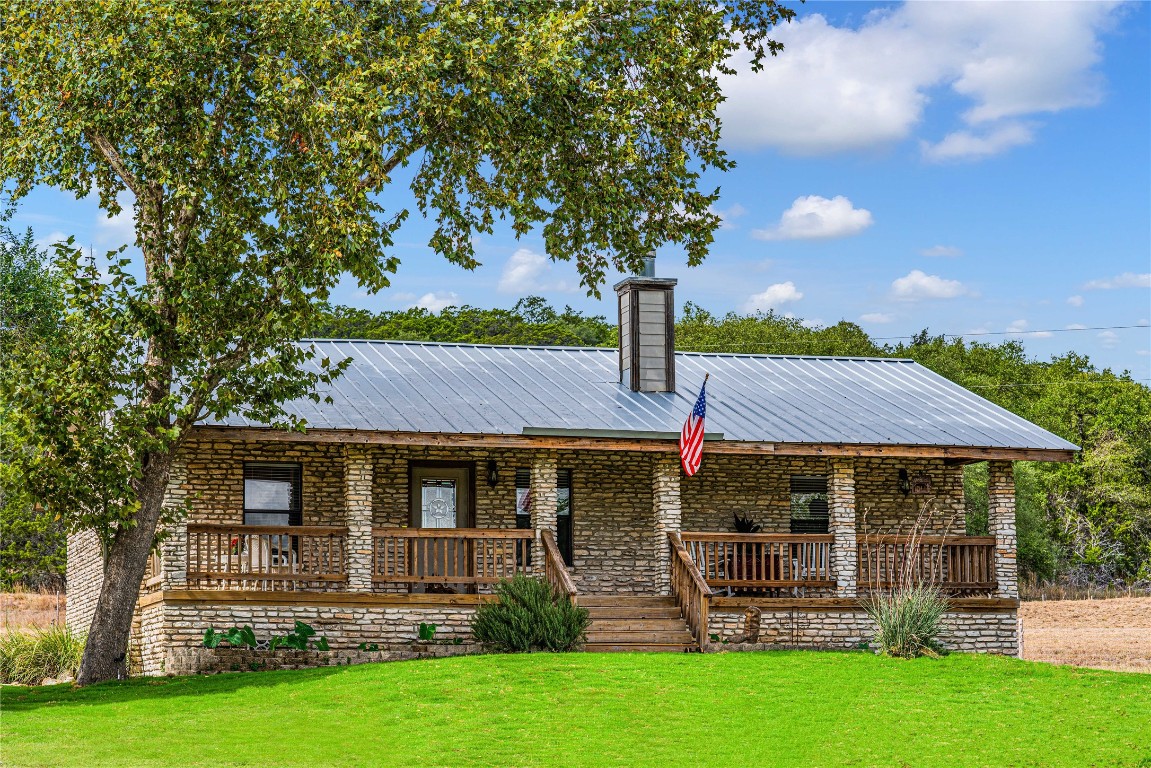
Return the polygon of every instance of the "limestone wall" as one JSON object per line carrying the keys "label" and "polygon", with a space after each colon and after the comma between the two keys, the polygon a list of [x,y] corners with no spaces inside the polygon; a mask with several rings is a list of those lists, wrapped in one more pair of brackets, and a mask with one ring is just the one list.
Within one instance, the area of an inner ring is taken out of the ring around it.
{"label": "limestone wall", "polygon": [[103,564],[99,540],[94,531],[89,530],[70,534],[67,539],[67,552],[66,575],[67,584],[66,605],[66,625],[74,632],[87,632],[92,622],[103,581]]}
{"label": "limestone wall", "polygon": [[[716,635],[720,642],[713,642],[709,650],[781,649],[790,648],[857,649],[864,642],[871,642],[875,632],[875,625],[862,610],[825,611],[785,610],[763,610],[761,618],[759,645],[724,645],[723,640],[731,640],[744,633],[745,619],[743,611],[713,610],[709,617],[709,635]],[[987,653],[1015,656],[1019,655],[1018,613],[1013,609],[999,612],[950,612],[944,615],[940,641],[945,648],[952,651]]]}
{"label": "limestone wall", "polygon": [[283,605],[236,605],[205,603],[167,602],[143,609],[139,637],[132,640],[140,644],[142,669],[144,675],[182,674],[194,671],[184,666],[189,650],[201,648],[205,630],[211,626],[221,631],[236,626],[251,625],[259,641],[292,631],[297,620],[310,624],[319,635],[326,636],[333,651],[354,652],[361,643],[376,643],[382,648],[406,647],[419,639],[418,628],[420,623],[437,624],[436,640],[471,640],[470,623],[476,606],[440,606],[362,607]]}

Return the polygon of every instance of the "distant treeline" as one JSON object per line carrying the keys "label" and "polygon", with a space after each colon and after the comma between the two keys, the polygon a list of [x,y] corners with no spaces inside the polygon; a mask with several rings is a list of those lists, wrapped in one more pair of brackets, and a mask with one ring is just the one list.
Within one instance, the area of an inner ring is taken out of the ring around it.
{"label": "distant treeline", "polygon": [[[1020,565],[1026,577],[1043,582],[1061,580],[1082,584],[1151,581],[1151,390],[1127,374],[1097,369],[1084,354],[1068,353],[1043,361],[1028,356],[1020,340],[984,343],[921,332],[896,344],[880,344],[853,322],[809,329],[801,319],[770,314],[716,316],[689,302],[676,325],[676,346],[678,350],[732,353],[907,357],[1083,448],[1072,464],[1016,463],[1017,513]],[[560,312],[540,297],[528,297],[506,310],[454,306],[437,313],[418,308],[377,313],[341,306],[329,308],[314,328],[314,337],[541,345],[616,346],[616,321],[566,308]],[[987,532],[986,463],[967,467],[968,531],[974,535]]]}

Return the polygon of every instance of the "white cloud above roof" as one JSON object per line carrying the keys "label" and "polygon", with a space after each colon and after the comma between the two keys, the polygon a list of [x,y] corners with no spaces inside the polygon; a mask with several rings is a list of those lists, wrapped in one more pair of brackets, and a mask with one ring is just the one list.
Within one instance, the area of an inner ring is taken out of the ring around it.
{"label": "white cloud above roof", "polygon": [[1126,288],[1151,288],[1151,273],[1138,273],[1126,272],[1114,277],[1094,280],[1085,283],[1083,287],[1086,290],[1104,290]]}
{"label": "white cloud above roof", "polygon": [[498,285],[499,292],[521,295],[532,293],[555,291],[570,292],[576,287],[565,281],[555,279],[553,273],[554,263],[546,256],[527,248],[519,248],[509,258],[505,264]]}
{"label": "white cloud above roof", "polygon": [[862,232],[872,225],[873,217],[869,210],[855,207],[849,199],[841,195],[830,199],[815,195],[798,197],[789,208],[783,212],[778,223],[770,228],[752,230],[752,237],[762,240],[825,239],[853,236]]}
{"label": "white cloud above roof", "polygon": [[943,278],[937,275],[929,275],[920,270],[912,270],[909,274],[892,282],[891,293],[893,298],[904,301],[916,301],[928,299],[949,299],[971,294],[968,289],[961,281]]}
{"label": "white cloud above roof", "polygon": [[797,301],[803,298],[804,294],[798,290],[792,281],[770,285],[765,291],[749,297],[743,306],[743,311],[749,313],[764,312],[788,303]]}
{"label": "white cloud above roof", "polygon": [[928,248],[924,248],[919,251],[920,255],[928,257],[958,257],[963,255],[963,250],[955,246],[939,245],[935,245]]}
{"label": "white cloud above roof", "polygon": [[968,127],[930,145],[940,157],[985,156],[1032,139],[1020,130],[1019,118],[1095,105],[1102,99],[1103,82],[1096,68],[1100,60],[1099,34],[1114,23],[1116,3],[918,3],[869,13],[857,28],[835,26],[815,12],[772,32],[785,46],[785,54],[769,61],[758,74],[742,61],[735,62],[738,74],[721,80],[727,100],[720,108],[726,142],[738,148],[772,147],[792,154],[817,154],[866,149],[907,139],[921,126],[925,107],[939,88],[968,101],[950,119]]}

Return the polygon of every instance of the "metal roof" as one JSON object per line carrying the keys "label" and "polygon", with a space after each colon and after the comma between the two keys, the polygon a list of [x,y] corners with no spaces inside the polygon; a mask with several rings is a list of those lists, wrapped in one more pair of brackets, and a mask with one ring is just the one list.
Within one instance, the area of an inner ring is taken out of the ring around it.
{"label": "metal roof", "polygon": [[[344,375],[319,393],[333,399],[330,404],[303,399],[287,402],[286,411],[306,420],[308,428],[491,435],[625,433],[636,437],[677,434],[708,372],[707,431],[726,440],[789,443],[838,443],[1076,450],[1076,446],[984,399],[912,361],[903,359],[676,353],[676,393],[636,393],[619,383],[618,354],[615,348],[542,347],[341,340],[301,341],[316,348],[317,358],[353,359]],[[214,423],[219,426],[264,426],[236,416]]]}

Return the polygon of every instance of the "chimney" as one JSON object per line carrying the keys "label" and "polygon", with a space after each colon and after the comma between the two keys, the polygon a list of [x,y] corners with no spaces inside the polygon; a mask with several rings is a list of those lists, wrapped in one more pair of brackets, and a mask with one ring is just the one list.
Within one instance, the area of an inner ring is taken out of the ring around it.
{"label": "chimney", "polygon": [[655,277],[654,256],[646,257],[642,275],[629,277],[613,286],[618,296],[620,341],[619,352],[620,382],[630,387],[631,391],[654,392],[673,392],[675,387],[674,336],[674,290],[677,280]]}

